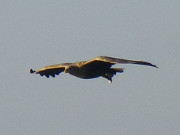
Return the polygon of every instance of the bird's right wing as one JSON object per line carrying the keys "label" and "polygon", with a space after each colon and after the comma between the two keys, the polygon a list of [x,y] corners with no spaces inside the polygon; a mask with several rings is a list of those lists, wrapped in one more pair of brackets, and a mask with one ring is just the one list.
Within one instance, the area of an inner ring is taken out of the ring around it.
{"label": "bird's right wing", "polygon": [[39,74],[42,76],[47,76],[45,77],[49,78],[49,76],[55,77],[55,75],[59,75],[60,73],[64,71],[64,69],[68,66],[72,64],[70,63],[64,63],[62,64],[58,64],[46,66],[37,71],[35,71],[32,69],[30,69],[30,73]]}

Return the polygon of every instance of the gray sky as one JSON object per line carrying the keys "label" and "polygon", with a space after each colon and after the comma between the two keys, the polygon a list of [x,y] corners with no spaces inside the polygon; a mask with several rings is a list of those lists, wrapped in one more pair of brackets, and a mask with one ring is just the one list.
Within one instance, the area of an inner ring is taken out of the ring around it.
{"label": "gray sky", "polygon": [[[19,0],[0,0],[0,7],[0,79],[0,135],[7,135],[83,135],[156,135],[176,135],[180,134],[180,82],[180,61],[179,63],[180,55],[180,0],[153,0],[149,1],[143,0],[67,0],[33,0],[29,1]],[[86,80],[79,79],[69,75],[64,75],[63,73],[55,78],[46,79],[48,78],[28,74],[30,68],[38,69],[46,65],[67,62],[72,62],[82,60],[88,60],[100,55],[104,55],[137,60],[144,60],[150,62],[159,66],[159,69],[137,65],[117,65],[117,67],[125,67],[125,73],[116,75],[113,79],[113,83],[110,86],[105,79],[101,78]]]}

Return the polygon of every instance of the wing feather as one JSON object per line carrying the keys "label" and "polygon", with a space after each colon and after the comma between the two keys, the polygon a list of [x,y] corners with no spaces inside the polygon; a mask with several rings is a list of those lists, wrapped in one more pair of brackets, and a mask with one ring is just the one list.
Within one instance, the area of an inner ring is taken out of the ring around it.
{"label": "wing feather", "polygon": [[62,71],[63,72],[66,67],[72,64],[73,63],[64,63],[62,64],[58,64],[46,66],[37,71],[35,71],[32,69],[30,69],[30,73],[40,74],[42,76],[46,76],[48,79],[50,76],[55,77],[55,75],[59,75]]}
{"label": "wing feather", "polygon": [[105,56],[99,56],[89,61],[86,62],[86,64],[85,62],[83,66],[89,65],[90,64],[99,62],[100,63],[109,63],[111,65],[118,63],[125,64],[136,64],[150,66],[158,68],[157,66],[145,61],[141,61],[131,60],[124,59],[116,58]]}

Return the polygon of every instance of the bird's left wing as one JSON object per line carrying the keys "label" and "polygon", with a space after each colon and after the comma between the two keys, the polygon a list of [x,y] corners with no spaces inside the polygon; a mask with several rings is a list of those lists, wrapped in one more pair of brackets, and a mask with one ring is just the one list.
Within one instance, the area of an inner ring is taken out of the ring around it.
{"label": "bird's left wing", "polygon": [[30,73],[39,74],[42,76],[47,76],[45,77],[49,78],[49,76],[55,77],[55,75],[59,75],[60,73],[64,71],[64,69],[68,66],[72,64],[70,63],[64,63],[62,64],[58,64],[46,66],[37,71],[35,71],[32,69],[30,69]]}
{"label": "bird's left wing", "polygon": [[117,63],[103,58],[101,57],[103,56],[98,56],[100,57],[97,57],[88,61],[87,61],[80,65],[81,68],[91,69],[91,70],[99,68],[105,69],[103,68],[109,68],[113,65]]}
{"label": "bird's left wing", "polygon": [[92,64],[101,63],[101,64],[106,63],[110,65],[117,64],[115,63],[126,64],[136,64],[150,66],[158,68],[157,66],[152,64],[148,62],[142,61],[131,60],[116,58],[105,56],[99,56],[91,60],[86,62],[85,64],[84,62],[84,66],[91,64],[90,65]]}

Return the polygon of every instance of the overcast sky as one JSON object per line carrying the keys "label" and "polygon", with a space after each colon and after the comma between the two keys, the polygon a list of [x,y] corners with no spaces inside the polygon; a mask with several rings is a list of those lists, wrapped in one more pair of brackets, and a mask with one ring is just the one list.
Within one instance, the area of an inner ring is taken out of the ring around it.
{"label": "overcast sky", "polygon": [[[0,100],[0,134],[3,135],[161,135],[176,135],[180,134],[180,43],[180,0],[33,0],[29,1],[21,0],[1,0],[0,3]],[[122,58],[147,61],[157,65],[158,69],[151,67],[136,65],[123,65],[119,64],[115,66],[125,68],[125,73],[114,76],[112,84],[108,84],[107,80],[103,78],[99,78],[88,80],[80,79],[63,73],[55,78],[47,78],[36,75],[32,75],[28,72],[30,68],[39,69],[46,65],[68,62],[72,62],[91,59],[100,55],[104,55]]]}

